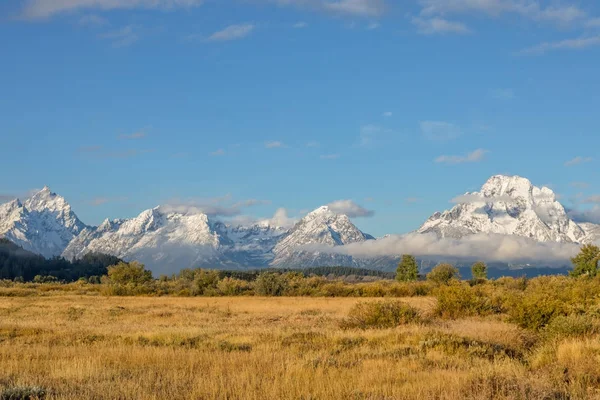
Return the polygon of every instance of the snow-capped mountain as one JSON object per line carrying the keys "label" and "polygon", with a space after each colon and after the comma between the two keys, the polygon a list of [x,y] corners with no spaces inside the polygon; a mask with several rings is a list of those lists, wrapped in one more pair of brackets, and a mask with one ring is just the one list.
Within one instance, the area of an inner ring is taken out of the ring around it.
{"label": "snow-capped mountain", "polygon": [[370,240],[375,240],[372,236],[364,233],[355,226],[346,215],[333,212],[329,207],[323,206],[311,212],[297,223],[277,244],[273,249],[274,257],[271,265],[277,267],[295,267],[356,265],[351,256],[319,252],[303,248],[309,245],[319,245],[331,247]]}
{"label": "snow-capped mountain", "polygon": [[457,204],[451,210],[433,214],[417,232],[422,233],[434,233],[441,237],[457,238],[476,233],[490,233],[528,237],[541,242],[585,243],[590,240],[591,233],[587,233],[582,227],[570,219],[564,208],[557,200],[553,191],[546,187],[539,188],[533,185],[528,179],[516,176],[497,175],[490,178],[483,186],[480,192],[468,193],[456,199]]}
{"label": "snow-capped mountain", "polygon": [[86,225],[80,221],[64,198],[52,192],[48,187],[44,188],[22,203],[17,199],[5,204],[0,205],[0,237],[4,237],[27,250],[48,257],[59,256],[71,241],[86,229]]}
{"label": "snow-capped mountain", "polygon": [[247,226],[230,225],[220,221],[211,221],[206,214],[183,214],[176,212],[167,212],[158,207],[144,212],[137,217],[129,220],[104,221],[99,227],[84,229],[79,236],[72,241],[63,253],[64,257],[70,259],[80,258],[88,252],[98,252],[114,255],[126,260],[139,260],[157,272],[175,272],[185,267],[250,268],[291,266],[300,267],[315,265],[352,265],[352,259],[345,256],[329,255],[301,250],[302,246],[313,244],[333,246],[373,239],[356,228],[345,215],[336,214],[324,206],[307,215],[291,229],[273,225],[267,220]]}
{"label": "snow-capped mountain", "polygon": [[137,260],[149,266],[156,272],[175,272],[183,268],[204,266],[221,267],[230,264],[221,249],[233,245],[232,241],[226,236],[222,236],[216,231],[206,215],[201,213],[185,214],[163,210],[160,206],[145,211],[136,217],[128,220],[106,220],[96,229],[90,228],[83,231],[80,236],[73,240],[62,254],[67,259],[79,258],[89,252],[98,252],[113,255],[126,260]]}

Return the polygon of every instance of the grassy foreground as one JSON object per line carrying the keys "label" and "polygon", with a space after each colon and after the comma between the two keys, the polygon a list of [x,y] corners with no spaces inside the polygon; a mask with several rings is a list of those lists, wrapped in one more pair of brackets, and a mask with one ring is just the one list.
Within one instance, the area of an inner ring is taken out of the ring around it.
{"label": "grassy foreground", "polygon": [[[364,299],[351,298],[231,297],[204,298],[144,297],[112,297],[59,294],[46,296],[0,297],[0,397],[14,389],[39,390],[46,399],[452,399],[577,399],[600,398],[600,342],[597,335],[543,339],[539,334],[504,321],[500,315],[449,319],[435,317],[436,298],[416,297],[399,299],[419,312],[420,318],[392,328],[360,329],[348,324],[348,317]],[[392,302],[384,299],[373,299],[368,302]]]}

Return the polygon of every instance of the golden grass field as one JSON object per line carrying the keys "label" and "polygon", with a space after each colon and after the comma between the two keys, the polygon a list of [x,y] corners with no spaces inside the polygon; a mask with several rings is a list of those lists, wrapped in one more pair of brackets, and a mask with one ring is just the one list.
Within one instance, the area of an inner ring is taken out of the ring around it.
{"label": "golden grass field", "polygon": [[[347,298],[272,298],[244,297],[226,298],[116,297],[62,295],[0,297],[0,389],[15,386],[40,386],[47,389],[49,399],[568,399],[600,398],[593,380],[600,381],[600,342],[597,338],[569,339],[533,348],[536,336],[496,317],[448,321],[432,319],[425,323],[406,325],[391,329],[343,330],[338,325],[354,304],[365,299]],[[424,297],[401,299],[427,314],[435,305],[435,298]]]}

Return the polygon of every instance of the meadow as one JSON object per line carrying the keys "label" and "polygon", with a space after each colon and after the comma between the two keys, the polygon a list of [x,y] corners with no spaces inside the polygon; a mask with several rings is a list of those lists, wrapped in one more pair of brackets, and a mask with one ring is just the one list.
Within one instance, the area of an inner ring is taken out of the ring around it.
{"label": "meadow", "polygon": [[[374,297],[264,297],[253,295],[231,297],[115,296],[104,285],[83,283],[63,284],[42,284],[6,283],[0,290],[0,399],[94,399],[581,399],[600,398],[600,346],[597,314],[600,283],[596,278],[545,277],[530,280],[509,278],[471,283],[456,280],[432,287],[426,293],[416,289],[411,297],[399,297],[384,293]],[[376,282],[369,284],[391,287],[396,283]]]}

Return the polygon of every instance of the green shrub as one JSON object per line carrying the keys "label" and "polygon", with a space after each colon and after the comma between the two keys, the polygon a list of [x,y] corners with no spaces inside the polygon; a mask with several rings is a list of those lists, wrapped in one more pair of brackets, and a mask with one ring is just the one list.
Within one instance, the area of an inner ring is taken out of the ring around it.
{"label": "green shrub", "polygon": [[483,316],[500,312],[500,306],[494,303],[492,299],[479,288],[473,288],[465,284],[460,283],[447,286],[441,286],[434,292],[437,299],[437,304],[434,313],[440,317],[453,319],[470,316]]}
{"label": "green shrub", "polygon": [[145,269],[143,264],[136,262],[127,263],[123,262],[119,262],[118,264],[108,267],[108,271],[107,275],[110,284],[119,284],[123,285],[130,284],[140,285],[148,283],[153,280],[151,271]]}
{"label": "green shrub", "polygon": [[287,288],[287,283],[285,278],[281,274],[272,272],[264,272],[259,275],[254,283],[254,290],[256,295],[263,296],[281,296]]}
{"label": "green shrub", "polygon": [[247,293],[251,290],[250,285],[247,281],[237,279],[228,277],[225,277],[217,283],[217,288],[220,294],[226,296],[236,296],[241,295]]}
{"label": "green shrub", "polygon": [[14,387],[10,388],[0,391],[0,400],[42,400],[46,398],[47,394],[47,390],[41,387],[33,386],[29,387]]}
{"label": "green shrub", "polygon": [[362,329],[374,328],[379,329],[392,328],[397,326],[421,321],[419,312],[414,308],[407,304],[400,301],[388,300],[382,301],[359,302],[349,312],[348,317],[341,322],[340,326],[345,329],[359,328]]}
{"label": "green shrub", "polygon": [[599,333],[600,329],[597,321],[586,315],[570,315],[566,316],[560,316],[553,318],[543,331],[545,336],[548,338],[579,337]]}
{"label": "green shrub", "polygon": [[507,300],[509,319],[521,327],[528,329],[538,330],[544,327],[554,318],[559,316],[568,314],[568,305],[556,296],[556,293],[552,293],[553,288],[532,290],[522,294],[515,295]]}
{"label": "green shrub", "polygon": [[448,284],[453,279],[460,279],[460,275],[458,269],[452,265],[445,263],[441,263],[432,269],[432,271],[426,275],[427,280],[431,281],[438,284]]}

